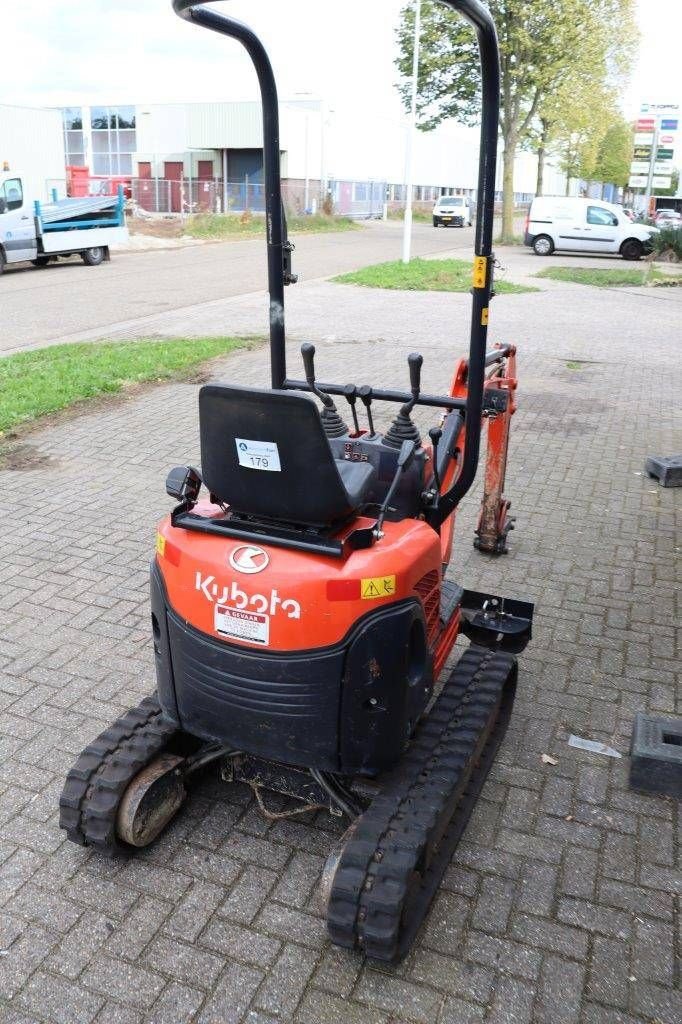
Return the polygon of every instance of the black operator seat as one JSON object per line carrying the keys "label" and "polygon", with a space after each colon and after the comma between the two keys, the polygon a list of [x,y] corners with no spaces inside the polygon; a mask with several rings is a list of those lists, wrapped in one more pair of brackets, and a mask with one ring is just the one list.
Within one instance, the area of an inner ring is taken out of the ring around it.
{"label": "black operator seat", "polygon": [[203,481],[210,492],[236,512],[256,517],[315,526],[331,526],[357,512],[366,501],[375,476],[375,469],[368,463],[335,460],[323,427],[317,405],[309,395],[289,391],[260,389],[218,384],[202,386],[199,396],[201,459]]}

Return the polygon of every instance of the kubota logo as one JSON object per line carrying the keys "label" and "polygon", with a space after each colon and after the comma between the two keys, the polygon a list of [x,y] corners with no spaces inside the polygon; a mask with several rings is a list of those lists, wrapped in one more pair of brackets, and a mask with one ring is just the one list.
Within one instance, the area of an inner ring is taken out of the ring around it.
{"label": "kubota logo", "polygon": [[269,594],[247,594],[233,581],[228,585],[219,585],[214,576],[203,577],[201,572],[197,570],[195,580],[195,589],[203,594],[209,602],[221,605],[230,605],[240,610],[249,609],[261,614],[275,615],[280,608],[290,619],[300,619],[301,615],[300,603],[290,598],[281,599],[276,589],[272,589]]}
{"label": "kubota logo", "polygon": [[257,573],[265,569],[269,563],[269,556],[266,551],[258,547],[249,545],[240,545],[232,550],[229,556],[229,563],[236,570],[242,573],[249,574]]}

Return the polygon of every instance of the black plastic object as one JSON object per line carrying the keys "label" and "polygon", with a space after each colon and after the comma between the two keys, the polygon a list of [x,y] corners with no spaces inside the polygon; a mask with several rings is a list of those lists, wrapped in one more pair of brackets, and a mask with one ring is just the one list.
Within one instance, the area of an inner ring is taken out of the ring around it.
{"label": "black plastic object", "polygon": [[374,470],[368,463],[343,463],[335,461],[315,402],[307,396],[288,392],[222,385],[204,385],[199,395],[201,458],[204,481],[209,491],[236,512],[287,522],[326,525],[344,520],[360,507],[373,480]]}
{"label": "black plastic object", "polygon": [[323,403],[323,409],[321,417],[326,436],[334,438],[349,434],[348,429],[339,415],[333,399],[316,385],[314,364],[315,346],[310,343],[305,343],[300,347],[303,360],[307,384],[311,391]]}
{"label": "black plastic object", "polygon": [[196,502],[199,494],[202,482],[200,474],[193,466],[179,466],[170,470],[166,479],[166,491],[169,496],[182,503],[187,507],[193,506]]}
{"label": "black plastic object", "polygon": [[658,479],[662,487],[682,487],[682,455],[668,457],[652,456],[647,458],[645,464],[645,469],[649,476]]}
{"label": "black plastic object", "polygon": [[357,387],[353,384],[348,384],[343,387],[344,395],[351,409],[354,427],[354,432],[356,436],[359,435],[360,431],[359,423],[356,409],[357,393]]}
{"label": "black plastic object", "polygon": [[410,379],[411,399],[403,405],[398,414],[394,419],[384,438],[384,443],[397,449],[407,440],[413,441],[417,446],[422,443],[417,428],[411,419],[411,413],[414,406],[418,401],[420,393],[420,381],[423,358],[421,354],[413,352],[408,357],[408,363]]}
{"label": "black plastic object", "polygon": [[369,431],[368,436],[371,438],[375,436],[375,432],[371,408],[373,397],[373,390],[371,386],[367,385],[363,385],[358,388],[358,395],[365,407],[368,421]]}
{"label": "black plastic object", "polygon": [[672,797],[678,801],[682,800],[682,719],[669,719],[638,713],[635,718],[632,736],[630,754],[631,758],[629,780],[630,787],[635,790]]}
{"label": "black plastic object", "polygon": [[158,695],[165,714],[190,735],[287,764],[341,772],[374,774],[392,766],[400,759],[409,730],[415,725],[430,696],[432,683],[430,661],[426,648],[423,610],[419,600],[404,600],[364,615],[342,641],[326,648],[284,652],[247,648],[198,631],[169,608],[159,567],[153,563],[151,575],[151,603],[154,625]]}
{"label": "black plastic object", "polygon": [[532,603],[464,589],[461,601],[462,621],[462,630],[474,644],[514,653],[524,650],[531,638],[534,607]]}

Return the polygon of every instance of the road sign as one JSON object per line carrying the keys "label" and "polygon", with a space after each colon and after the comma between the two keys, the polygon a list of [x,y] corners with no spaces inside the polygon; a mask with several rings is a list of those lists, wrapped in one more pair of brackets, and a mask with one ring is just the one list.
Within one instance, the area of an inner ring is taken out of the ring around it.
{"label": "road sign", "polygon": [[671,188],[672,179],[671,176],[665,175],[667,176],[654,176],[652,182],[652,187],[655,189],[667,190]]}
{"label": "road sign", "polygon": [[646,145],[635,145],[633,155],[633,159],[637,161],[643,161],[650,162],[652,151],[652,144]]}
{"label": "road sign", "polygon": [[678,130],[678,119],[662,118],[661,123],[661,131],[674,131]]}
{"label": "road sign", "polygon": [[650,163],[646,160],[633,160],[630,166],[630,172],[635,175],[642,174],[648,174]]}
{"label": "road sign", "polygon": [[658,147],[656,157],[657,160],[672,160],[673,158],[674,151],[672,148]]}
{"label": "road sign", "polygon": [[645,133],[636,133],[634,137],[634,145],[651,145],[653,142],[653,132],[649,132]]}
{"label": "road sign", "polygon": [[654,164],[654,174],[659,175],[661,174],[666,175],[670,175],[672,170],[670,163],[666,161],[656,161]]}
{"label": "road sign", "polygon": [[653,132],[655,125],[655,118],[639,118],[636,123],[636,131],[644,132],[649,131]]}
{"label": "road sign", "polygon": [[648,175],[646,174],[640,175],[636,174],[630,176],[629,183],[629,188],[646,188],[648,181]]}
{"label": "road sign", "polygon": [[675,135],[659,135],[659,144],[663,145],[674,146],[676,139]]}

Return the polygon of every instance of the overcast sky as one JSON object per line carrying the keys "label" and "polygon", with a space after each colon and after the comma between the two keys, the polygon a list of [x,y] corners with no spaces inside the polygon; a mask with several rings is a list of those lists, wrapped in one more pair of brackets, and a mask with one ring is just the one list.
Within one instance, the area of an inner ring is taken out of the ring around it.
{"label": "overcast sky", "polygon": [[[177,19],[168,0],[20,0],[3,10],[0,102],[33,105],[63,105],[84,102],[147,102],[247,98],[255,96],[255,80],[239,45]],[[335,4],[311,0],[232,0],[226,8],[255,27],[270,50],[282,98],[306,91],[323,97],[332,109],[398,121],[402,110],[394,88],[395,29],[404,0],[347,0]],[[637,113],[640,101],[682,102],[680,51],[682,44],[682,3],[678,0],[639,0],[642,41],[639,61],[623,106],[628,117]]]}

